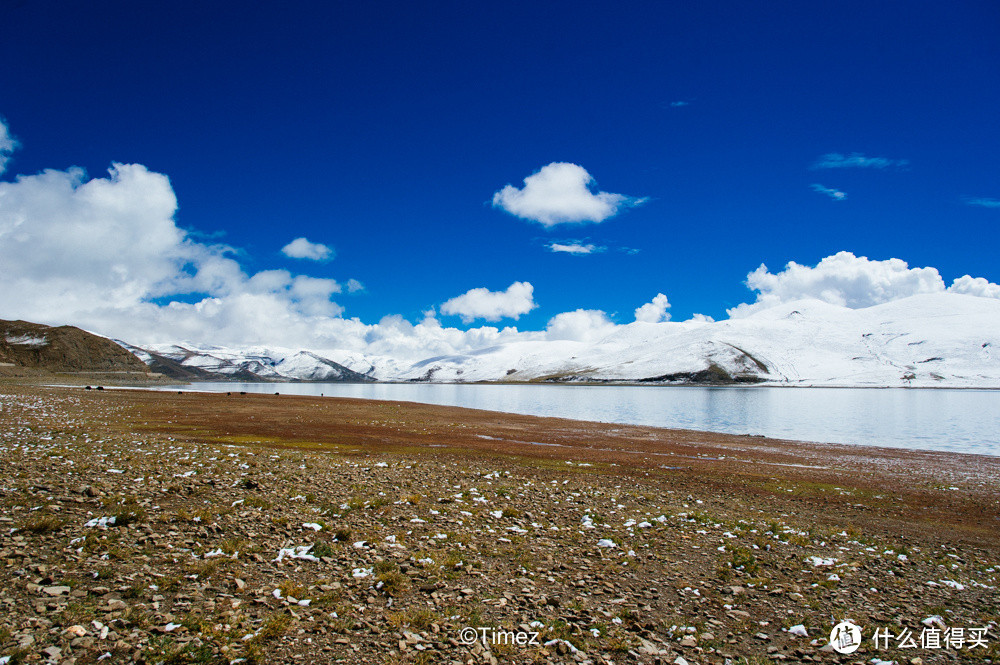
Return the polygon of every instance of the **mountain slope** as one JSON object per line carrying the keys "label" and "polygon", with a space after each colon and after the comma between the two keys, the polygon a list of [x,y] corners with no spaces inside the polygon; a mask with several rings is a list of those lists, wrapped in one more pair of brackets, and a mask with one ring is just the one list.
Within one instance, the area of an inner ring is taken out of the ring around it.
{"label": "mountain slope", "polygon": [[792,385],[898,386],[967,386],[1000,387],[1000,356],[992,352],[1000,343],[1000,301],[954,294],[930,294],[911,297],[864,309],[851,309],[813,300],[788,303],[742,318],[709,323],[694,322],[634,323],[623,326],[597,343],[559,342],[517,342],[496,347],[489,352],[434,358],[415,363],[398,378],[409,380],[460,381],[507,380],[532,381],[601,381],[715,383],[749,383],[761,381]]}
{"label": "mountain slope", "polygon": [[110,340],[71,326],[54,327],[22,321],[10,321],[0,320],[0,364],[12,371],[16,369],[27,369],[63,373],[130,373],[147,374],[151,369],[139,359]]}
{"label": "mountain slope", "polygon": [[248,380],[472,382],[484,381],[680,383],[713,384],[765,383],[789,385],[1000,387],[1000,300],[947,293],[914,296],[863,309],[851,309],[813,300],[786,303],[743,318],[712,322],[633,323],[619,327],[598,342],[532,339],[499,344],[465,353],[411,360],[339,350],[298,351],[265,347],[230,348],[177,345],[131,348],[160,372],[167,362],[186,372]]}
{"label": "mountain slope", "polygon": [[175,345],[139,347],[117,340],[118,344],[130,351],[156,371],[180,380],[301,381],[338,382],[369,382],[375,379],[308,351],[295,351],[280,348],[252,347],[244,349],[228,349],[221,347],[197,348],[191,345]]}

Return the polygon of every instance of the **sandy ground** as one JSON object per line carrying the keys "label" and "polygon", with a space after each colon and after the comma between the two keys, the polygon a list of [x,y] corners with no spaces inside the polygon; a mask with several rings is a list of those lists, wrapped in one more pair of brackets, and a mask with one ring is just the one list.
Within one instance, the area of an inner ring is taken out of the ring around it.
{"label": "sandy ground", "polygon": [[[1000,656],[1000,458],[793,442],[763,438],[538,418],[417,404],[325,398],[49,388],[0,384],[0,661],[73,663],[582,662],[995,662]],[[864,644],[850,656],[829,651],[830,629],[845,618],[861,626]],[[876,628],[890,639],[873,644]]]}

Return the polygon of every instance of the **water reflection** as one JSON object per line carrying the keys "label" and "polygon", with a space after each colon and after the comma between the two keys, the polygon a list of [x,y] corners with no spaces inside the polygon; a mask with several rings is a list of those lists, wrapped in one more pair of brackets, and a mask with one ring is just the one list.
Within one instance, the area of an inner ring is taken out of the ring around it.
{"label": "water reflection", "polygon": [[201,383],[189,385],[192,390],[235,391],[345,397],[419,402],[542,416],[725,432],[835,443],[845,443],[1000,455],[1000,391],[979,390],[732,387],[594,386],[408,384],[331,384],[309,383],[269,384]]}

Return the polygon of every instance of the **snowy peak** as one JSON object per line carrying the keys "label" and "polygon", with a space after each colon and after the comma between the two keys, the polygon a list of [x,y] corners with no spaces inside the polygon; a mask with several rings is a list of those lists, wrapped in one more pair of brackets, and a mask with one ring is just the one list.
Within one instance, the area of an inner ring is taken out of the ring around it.
{"label": "snowy peak", "polygon": [[214,346],[199,348],[195,345],[158,345],[142,348],[116,340],[121,345],[141,359],[153,370],[181,380],[303,381],[336,382],[370,382],[374,379],[309,351],[292,351],[285,349],[254,347],[243,349],[230,349]]}
{"label": "snowy peak", "polygon": [[539,339],[538,335],[449,355],[437,355],[415,360],[341,350],[312,351],[262,347],[230,348],[184,344],[139,348],[121,343],[154,369],[177,378],[224,378],[250,380],[311,381],[536,382],[591,382],[818,385],[855,386],[1000,387],[1000,300],[947,293],[914,296],[863,309],[852,309],[815,300],[792,301],[747,316],[716,322],[633,323],[619,326],[597,342]]}

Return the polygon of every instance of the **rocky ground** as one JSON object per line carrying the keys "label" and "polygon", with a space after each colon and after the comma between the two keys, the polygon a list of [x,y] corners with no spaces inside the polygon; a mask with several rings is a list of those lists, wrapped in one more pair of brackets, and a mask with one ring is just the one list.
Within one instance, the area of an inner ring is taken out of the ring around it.
{"label": "rocky ground", "polygon": [[[543,663],[996,662],[1000,657],[1000,490],[1000,458],[801,444],[764,439],[533,418],[419,405],[280,396],[186,394],[9,385],[0,388],[0,663]],[[844,618],[862,626],[864,645],[850,656],[829,649],[830,629]],[[871,643],[876,627],[892,632],[887,645]]]}

